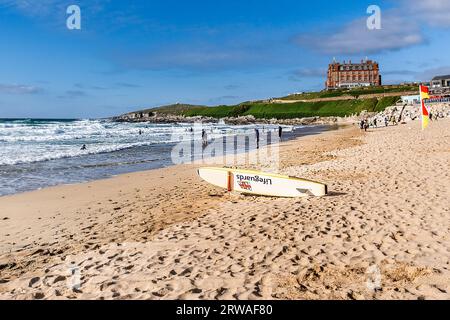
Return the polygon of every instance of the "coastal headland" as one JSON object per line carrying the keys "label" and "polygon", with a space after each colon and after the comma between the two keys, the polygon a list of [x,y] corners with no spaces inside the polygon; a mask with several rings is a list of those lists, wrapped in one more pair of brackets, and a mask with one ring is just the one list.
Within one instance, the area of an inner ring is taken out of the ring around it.
{"label": "coastal headland", "polygon": [[231,124],[274,123],[290,125],[330,124],[343,123],[353,123],[361,113],[373,114],[384,111],[388,106],[395,106],[402,96],[414,94],[418,91],[417,86],[407,85],[396,85],[364,88],[304,93],[300,94],[293,94],[285,97],[243,102],[237,105],[205,106],[176,103],[177,104],[141,110],[128,113],[112,118],[116,121],[131,122],[172,123],[183,122],[216,122],[220,119],[226,123]]}

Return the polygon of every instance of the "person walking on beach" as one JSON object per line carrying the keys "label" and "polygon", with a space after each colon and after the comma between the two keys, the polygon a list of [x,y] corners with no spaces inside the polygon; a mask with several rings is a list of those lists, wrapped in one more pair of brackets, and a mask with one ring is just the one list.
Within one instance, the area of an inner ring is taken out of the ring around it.
{"label": "person walking on beach", "polygon": [[360,123],[360,129],[361,131],[364,130],[364,126],[365,124],[364,120],[361,120]]}
{"label": "person walking on beach", "polygon": [[377,119],[376,117],[373,121],[374,127],[377,128],[378,127],[377,123]]}
{"label": "person walking on beach", "polygon": [[397,122],[395,116],[393,116],[391,120],[393,125],[396,126],[397,124]]}
{"label": "person walking on beach", "polygon": [[386,116],[384,120],[385,122],[385,127],[388,127],[389,123],[389,120]]}
{"label": "person walking on beach", "polygon": [[257,149],[259,149],[260,135],[259,129],[257,128],[255,128],[256,139]]}
{"label": "person walking on beach", "polygon": [[281,141],[282,139],[283,129],[280,125],[278,129],[279,140]]}
{"label": "person walking on beach", "polygon": [[368,119],[365,119],[364,122],[364,129],[366,133],[369,128],[369,123]]}

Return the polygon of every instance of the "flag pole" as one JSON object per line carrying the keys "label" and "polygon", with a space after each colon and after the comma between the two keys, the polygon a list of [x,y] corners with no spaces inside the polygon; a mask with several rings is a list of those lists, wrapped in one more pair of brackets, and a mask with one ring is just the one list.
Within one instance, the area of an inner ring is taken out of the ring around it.
{"label": "flag pole", "polygon": [[[420,100],[421,106],[420,105],[421,114],[422,130],[424,130],[428,127],[429,121],[429,112],[426,106],[425,105],[424,99],[425,93],[427,98],[429,98],[429,88],[425,86],[419,85],[420,96]],[[425,88],[427,88],[427,89],[425,92]]]}

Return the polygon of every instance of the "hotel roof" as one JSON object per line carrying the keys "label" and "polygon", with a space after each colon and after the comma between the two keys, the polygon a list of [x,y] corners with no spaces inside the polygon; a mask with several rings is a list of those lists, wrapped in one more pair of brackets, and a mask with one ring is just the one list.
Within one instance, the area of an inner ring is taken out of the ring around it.
{"label": "hotel roof", "polygon": [[437,80],[445,80],[450,79],[450,75],[447,75],[443,76],[437,76],[432,79],[432,81]]}

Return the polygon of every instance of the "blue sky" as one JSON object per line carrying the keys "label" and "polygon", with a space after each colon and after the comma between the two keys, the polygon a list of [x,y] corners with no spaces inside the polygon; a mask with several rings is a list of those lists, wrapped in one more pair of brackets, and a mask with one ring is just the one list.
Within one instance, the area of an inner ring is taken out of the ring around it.
{"label": "blue sky", "polygon": [[[193,0],[189,1],[47,0],[0,0],[0,118],[9,117],[70,118],[105,117],[143,108],[179,102],[206,105],[231,104],[254,99],[282,96],[293,92],[323,89],[327,64],[335,57],[340,60],[359,60],[367,56],[380,62],[385,83],[395,83],[400,81],[429,80],[434,74],[450,74],[450,0],[392,0],[376,1],[354,0],[330,2],[325,0],[307,1],[294,0],[260,1],[211,1]],[[68,30],[66,26],[66,8],[73,3],[81,7],[82,30]],[[382,13],[382,29],[370,31],[366,28],[367,7],[372,4],[380,6]]]}

